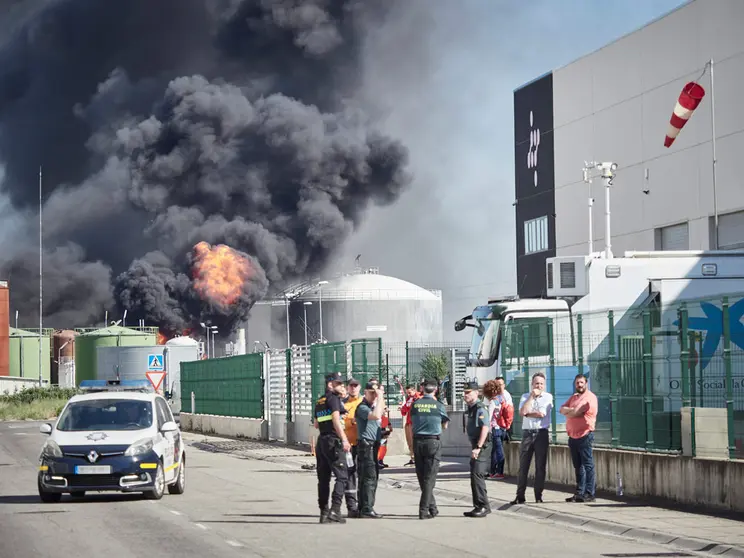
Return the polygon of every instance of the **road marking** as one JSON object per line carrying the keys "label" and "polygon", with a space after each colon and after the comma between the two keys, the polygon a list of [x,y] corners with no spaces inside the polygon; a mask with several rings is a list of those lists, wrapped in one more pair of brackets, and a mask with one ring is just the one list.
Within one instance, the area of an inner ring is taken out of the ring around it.
{"label": "road marking", "polygon": [[195,525],[199,528],[203,530],[207,530],[208,528],[204,525],[199,523],[195,523]]}
{"label": "road marking", "polygon": [[243,545],[235,541],[231,540],[226,540],[227,544],[234,547],[242,547]]}
{"label": "road marking", "polygon": [[18,436],[24,436],[28,434],[24,432],[15,432],[17,433],[13,433]]}
{"label": "road marking", "polygon": [[182,515],[181,512],[180,512],[173,510],[169,510],[170,512],[171,513],[178,516]]}

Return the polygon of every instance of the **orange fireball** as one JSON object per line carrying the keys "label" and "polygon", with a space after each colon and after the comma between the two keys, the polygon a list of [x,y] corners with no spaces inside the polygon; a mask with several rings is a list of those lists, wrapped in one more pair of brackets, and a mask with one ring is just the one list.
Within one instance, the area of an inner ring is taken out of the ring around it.
{"label": "orange fireball", "polygon": [[223,306],[233,305],[240,297],[245,283],[252,275],[251,266],[247,258],[226,245],[217,245],[213,247],[202,241],[194,247],[195,256],[193,266],[194,289],[204,299]]}
{"label": "orange fireball", "polygon": [[164,344],[168,341],[168,337],[165,334],[160,331],[159,331],[157,335],[157,342],[156,340],[157,345],[166,345]]}

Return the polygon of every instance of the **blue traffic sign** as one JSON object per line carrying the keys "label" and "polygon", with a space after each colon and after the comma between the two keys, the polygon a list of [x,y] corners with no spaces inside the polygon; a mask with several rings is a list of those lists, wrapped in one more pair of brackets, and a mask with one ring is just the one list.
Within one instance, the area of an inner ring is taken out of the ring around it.
{"label": "blue traffic sign", "polygon": [[159,354],[149,354],[148,357],[148,365],[147,367],[148,371],[164,371],[163,356]]}

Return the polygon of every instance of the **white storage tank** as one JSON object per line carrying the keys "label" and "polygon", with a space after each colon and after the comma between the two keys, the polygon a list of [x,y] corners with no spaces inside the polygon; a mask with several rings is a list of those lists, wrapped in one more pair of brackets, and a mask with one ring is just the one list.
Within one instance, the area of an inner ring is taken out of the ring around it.
{"label": "white storage tank", "polygon": [[97,379],[147,380],[147,372],[166,372],[159,389],[167,396],[173,414],[180,414],[181,406],[180,379],[180,362],[199,360],[199,343],[195,340],[188,337],[177,337],[168,341],[165,345],[147,346],[128,346],[98,347],[96,358],[96,375]]}
{"label": "white storage tank", "polygon": [[441,291],[426,289],[401,279],[379,274],[377,268],[369,268],[340,276],[306,291],[290,304],[290,331],[292,344],[303,345],[305,338],[305,325],[307,325],[309,344],[320,340],[320,317],[322,312],[323,338],[329,342],[365,338],[381,338],[384,343],[425,342],[441,342],[443,337]]}

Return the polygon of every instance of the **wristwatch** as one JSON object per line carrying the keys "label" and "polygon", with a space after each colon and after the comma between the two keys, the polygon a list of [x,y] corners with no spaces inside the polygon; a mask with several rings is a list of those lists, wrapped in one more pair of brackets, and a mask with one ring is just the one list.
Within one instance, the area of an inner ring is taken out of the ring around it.
{"label": "wristwatch", "polygon": [[482,446],[476,446],[475,450],[476,449],[481,450],[483,449]]}

